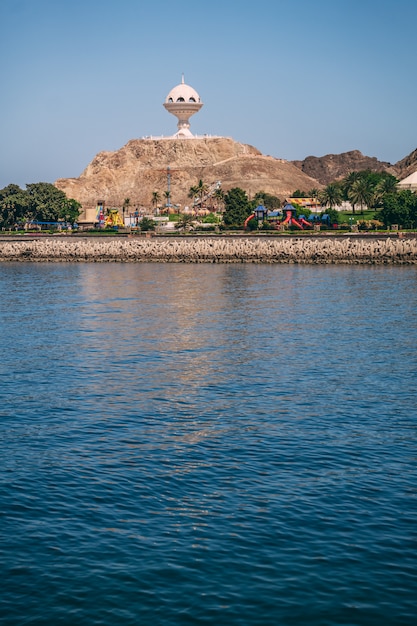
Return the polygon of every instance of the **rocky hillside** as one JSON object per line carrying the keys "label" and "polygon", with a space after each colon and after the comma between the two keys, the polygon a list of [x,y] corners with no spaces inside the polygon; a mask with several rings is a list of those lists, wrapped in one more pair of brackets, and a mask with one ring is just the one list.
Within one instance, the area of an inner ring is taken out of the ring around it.
{"label": "rocky hillside", "polygon": [[386,162],[380,162],[377,158],[364,156],[360,151],[355,150],[337,155],[331,154],[321,157],[310,156],[302,161],[292,161],[293,164],[310,177],[316,179],[320,184],[325,185],[344,177],[350,172],[354,171],[369,170],[378,172],[382,171],[386,171],[396,176],[398,175],[398,168]]}
{"label": "rocky hillside", "polygon": [[417,169],[417,149],[395,165],[367,156],[356,150],[337,155],[331,154],[321,157],[310,156],[303,160],[290,162],[263,155],[253,146],[236,142],[229,138],[209,137],[188,139],[148,139],[132,140],[116,152],[102,152],[97,155],[78,178],[60,179],[54,185],[82,204],[84,211],[80,221],[95,221],[97,201],[104,201],[107,207],[121,207],[126,198],[130,198],[130,208],[150,208],[152,204],[152,193],[158,191],[163,205],[165,198],[164,193],[167,189],[167,168],[170,167],[171,201],[183,207],[190,205],[189,190],[201,179],[208,185],[220,181],[224,191],[236,186],[243,188],[251,198],[257,191],[264,191],[284,199],[297,189],[305,191],[324,186],[347,175],[350,171],[386,171],[402,179]]}
{"label": "rocky hillside", "polygon": [[131,207],[151,207],[153,191],[159,191],[162,203],[167,189],[167,167],[170,166],[171,182],[171,198],[173,203],[184,207],[191,202],[188,196],[190,187],[196,185],[201,178],[207,185],[219,181],[224,191],[236,186],[243,188],[250,196],[261,190],[283,199],[298,188],[308,190],[318,186],[316,181],[290,162],[263,155],[254,147],[236,142],[229,138],[194,138],[190,139],[148,139],[132,140],[116,152],[102,152],[97,155],[78,178],[60,179],[54,184],[69,196],[81,202],[85,211],[84,220],[94,219],[93,214],[98,201],[104,200],[107,206],[121,207],[125,199],[129,198]]}
{"label": "rocky hillside", "polygon": [[397,176],[401,179],[403,179],[410,175],[416,171],[417,171],[417,149],[416,149],[403,159],[397,162],[395,166],[398,172]]}

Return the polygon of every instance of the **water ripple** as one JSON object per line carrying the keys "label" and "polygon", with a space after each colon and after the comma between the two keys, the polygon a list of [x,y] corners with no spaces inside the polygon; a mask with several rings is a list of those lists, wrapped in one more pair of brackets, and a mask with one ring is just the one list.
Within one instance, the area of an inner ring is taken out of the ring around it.
{"label": "water ripple", "polygon": [[413,625],[416,621],[417,564],[416,537],[417,508],[415,387],[417,294],[414,268],[221,266],[56,266],[48,264],[9,264],[0,275],[2,331],[0,442],[3,450],[0,489],[2,587],[0,622],[8,626],[55,624],[206,624],[257,625],[298,624]]}

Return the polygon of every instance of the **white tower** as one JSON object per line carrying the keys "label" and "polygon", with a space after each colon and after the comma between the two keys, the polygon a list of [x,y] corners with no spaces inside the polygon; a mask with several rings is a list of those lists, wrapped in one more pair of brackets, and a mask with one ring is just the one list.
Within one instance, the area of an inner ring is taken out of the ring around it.
{"label": "white tower", "polygon": [[189,129],[190,125],[189,118],[200,110],[203,105],[197,92],[190,86],[184,83],[184,76],[183,74],[181,84],[174,87],[169,93],[164,103],[166,110],[174,115],[178,118],[178,130],[174,137],[181,138],[192,138],[193,136]]}

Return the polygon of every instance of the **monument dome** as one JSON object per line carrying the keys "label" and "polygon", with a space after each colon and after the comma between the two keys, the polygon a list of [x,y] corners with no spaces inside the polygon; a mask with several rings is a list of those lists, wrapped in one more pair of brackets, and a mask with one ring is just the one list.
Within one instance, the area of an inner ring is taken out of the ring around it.
{"label": "monument dome", "polygon": [[171,90],[168,94],[164,103],[166,110],[177,117],[178,121],[177,126],[178,130],[174,137],[181,138],[192,138],[193,136],[189,129],[190,125],[189,118],[200,110],[203,105],[198,94],[195,89],[188,85],[184,81],[184,76],[182,76],[182,82]]}

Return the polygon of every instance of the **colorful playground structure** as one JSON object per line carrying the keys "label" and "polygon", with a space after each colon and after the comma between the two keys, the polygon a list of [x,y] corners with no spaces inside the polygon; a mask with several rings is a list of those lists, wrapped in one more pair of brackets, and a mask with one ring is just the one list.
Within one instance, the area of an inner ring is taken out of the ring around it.
{"label": "colorful playground structure", "polygon": [[312,224],[307,221],[304,216],[300,216],[297,220],[295,216],[296,214],[296,210],[291,204],[287,204],[284,208],[286,215],[285,219],[280,223],[284,225],[295,226],[302,230],[306,227],[308,228],[312,228]]}
{"label": "colorful playground structure", "polygon": [[330,227],[330,217],[326,214],[322,215],[312,214],[306,220],[306,217],[302,215],[296,217],[297,210],[292,204],[288,203],[280,210],[269,211],[264,205],[259,205],[252,214],[247,217],[244,224],[245,231],[250,221],[257,218],[258,223],[268,220],[273,220],[278,226],[287,227],[295,227],[301,230],[313,228],[314,224],[325,224]]}
{"label": "colorful playground structure", "polygon": [[118,209],[114,208],[108,209],[105,214],[104,207],[104,203],[98,203],[97,210],[96,221],[101,229],[107,227],[112,228],[123,227],[124,223],[122,218],[119,213]]}
{"label": "colorful playground structure", "polygon": [[123,227],[124,225],[123,220],[119,214],[118,209],[109,209],[104,223],[105,227],[116,227],[120,226]]}

